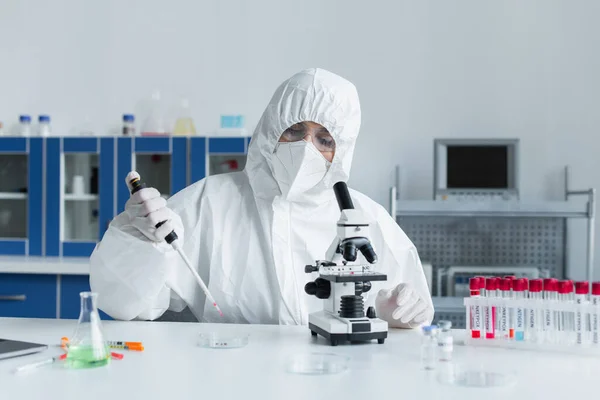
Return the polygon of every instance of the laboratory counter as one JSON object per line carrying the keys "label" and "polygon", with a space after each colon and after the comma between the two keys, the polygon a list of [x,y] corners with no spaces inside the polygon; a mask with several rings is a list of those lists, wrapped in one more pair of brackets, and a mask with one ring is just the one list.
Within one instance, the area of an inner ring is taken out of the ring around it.
{"label": "laboratory counter", "polygon": [[[328,346],[322,337],[313,338],[306,327],[288,326],[207,324],[162,322],[137,322],[103,321],[105,340],[142,341],[145,347],[143,352],[124,352],[123,360],[112,360],[109,366],[94,369],[70,370],[59,364],[44,367],[25,374],[13,374],[13,368],[62,353],[58,345],[62,336],[70,336],[76,325],[76,320],[26,319],[0,318],[0,337],[51,344],[50,349],[42,353],[0,361],[0,399],[19,399],[28,400],[47,398],[98,400],[113,399],[305,399],[483,399],[543,399],[574,398],[593,395],[600,370],[600,359],[592,357],[490,348],[478,348],[455,344],[453,363],[440,363],[435,371],[422,370],[420,356],[421,334],[415,330],[392,330],[385,344],[371,344]],[[333,375],[299,375],[285,371],[288,360],[296,354],[333,353],[350,357],[348,371]],[[453,367],[513,374],[516,378],[511,385],[498,388],[466,388],[439,383],[440,373],[449,374]],[[250,334],[247,347],[235,349],[210,349],[196,346],[199,333],[212,331]],[[455,331],[457,341],[465,333]]]}

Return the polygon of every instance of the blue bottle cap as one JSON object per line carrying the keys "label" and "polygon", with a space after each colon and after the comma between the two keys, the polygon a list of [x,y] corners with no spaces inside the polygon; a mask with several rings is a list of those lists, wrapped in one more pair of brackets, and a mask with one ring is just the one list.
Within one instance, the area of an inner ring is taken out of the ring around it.
{"label": "blue bottle cap", "polygon": [[438,329],[438,326],[436,325],[431,325],[429,326],[424,326],[422,327],[422,331],[428,333],[434,331]]}
{"label": "blue bottle cap", "polygon": [[38,120],[41,123],[49,123],[50,121],[50,117],[47,115],[39,115]]}
{"label": "blue bottle cap", "polygon": [[31,117],[28,115],[20,115],[19,120],[22,123],[27,122],[31,122]]}
{"label": "blue bottle cap", "polygon": [[135,118],[134,115],[130,114],[124,114],[123,117],[123,121],[126,122],[134,122]]}

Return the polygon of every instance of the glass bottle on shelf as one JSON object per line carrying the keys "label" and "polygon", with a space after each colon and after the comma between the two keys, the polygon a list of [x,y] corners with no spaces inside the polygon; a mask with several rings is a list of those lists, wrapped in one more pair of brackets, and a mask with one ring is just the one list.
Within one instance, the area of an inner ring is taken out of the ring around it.
{"label": "glass bottle on shelf", "polygon": [[20,115],[19,120],[19,128],[18,132],[20,136],[24,136],[26,137],[31,136],[31,117],[28,115]]}
{"label": "glass bottle on shelf", "polygon": [[141,132],[141,136],[165,136],[169,134],[165,114],[165,109],[162,102],[160,92],[155,91],[150,102],[149,113],[144,122]]}
{"label": "glass bottle on shelf", "polygon": [[186,99],[182,99],[178,118],[176,121],[174,129],[172,134],[179,136],[196,136],[196,131],[193,120],[191,116],[189,101]]}

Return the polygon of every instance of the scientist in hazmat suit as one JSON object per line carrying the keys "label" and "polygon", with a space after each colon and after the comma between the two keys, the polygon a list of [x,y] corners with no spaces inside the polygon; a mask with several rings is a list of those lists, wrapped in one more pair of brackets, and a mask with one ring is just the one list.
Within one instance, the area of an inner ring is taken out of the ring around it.
{"label": "scientist in hazmat suit", "polygon": [[[303,270],[305,266],[325,257],[326,251],[335,238],[340,211],[332,187],[337,181],[348,181],[355,144],[361,123],[361,112],[356,87],[345,79],[323,69],[309,69],[292,76],[277,88],[253,134],[244,171],[207,177],[174,195],[166,202],[153,187],[138,191],[128,201],[124,212],[116,217],[90,258],[90,279],[92,290],[99,293],[99,307],[113,318],[126,320],[159,318],[166,310],[182,311],[187,305],[199,321],[265,324],[308,324],[308,314],[323,309],[322,300],[304,293],[304,285],[315,278]],[[375,305],[378,317],[387,321],[391,327],[410,328],[432,322],[433,306],[416,248],[384,208],[359,192],[350,190],[355,207],[362,210],[371,221],[371,240],[379,260],[374,266],[377,271],[388,274],[388,281],[374,282],[366,300],[366,306]],[[223,318],[210,303],[177,253],[163,238],[174,229],[184,250],[223,311]],[[168,221],[155,230],[154,225],[163,220]]]}

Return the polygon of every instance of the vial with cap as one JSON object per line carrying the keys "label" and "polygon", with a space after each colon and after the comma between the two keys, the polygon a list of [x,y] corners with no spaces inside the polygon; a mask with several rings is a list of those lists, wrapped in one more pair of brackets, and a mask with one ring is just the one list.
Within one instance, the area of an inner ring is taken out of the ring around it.
{"label": "vial with cap", "polygon": [[451,321],[446,320],[438,321],[439,332],[438,339],[439,359],[441,361],[452,361],[453,345],[453,339],[451,329],[452,325]]}
{"label": "vial with cap", "polygon": [[123,122],[123,126],[122,131],[123,136],[135,136],[135,119],[134,115],[130,114],[124,114],[122,118]]}
{"label": "vial with cap", "polygon": [[51,118],[47,115],[39,115],[38,118],[38,130],[39,136],[44,137],[46,137],[51,136],[50,119]]}
{"label": "vial with cap", "polygon": [[437,341],[438,331],[438,327],[435,325],[428,326],[423,326],[422,329],[421,358],[423,368],[427,370],[434,370],[437,360],[437,349],[438,345]]}
{"label": "vial with cap", "polygon": [[31,117],[28,115],[20,115],[19,120],[19,134],[20,136],[24,136],[26,137],[31,136]]}

